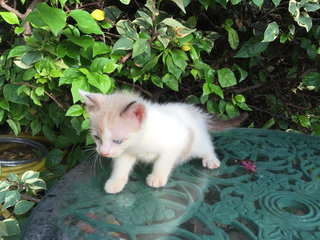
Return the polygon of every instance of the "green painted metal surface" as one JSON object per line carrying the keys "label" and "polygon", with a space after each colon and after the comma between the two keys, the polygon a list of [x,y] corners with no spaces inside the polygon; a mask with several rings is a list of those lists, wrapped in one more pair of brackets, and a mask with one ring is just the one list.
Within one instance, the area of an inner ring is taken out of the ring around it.
{"label": "green painted metal surface", "polygon": [[[297,134],[261,130],[234,129],[213,134],[216,149],[222,163],[220,168],[216,170],[203,169],[201,161],[196,159],[175,169],[167,185],[161,189],[152,189],[145,184],[145,179],[151,170],[150,166],[137,166],[131,176],[129,182],[122,193],[115,195],[106,194],[103,190],[103,186],[111,171],[109,160],[93,177],[90,169],[93,162],[87,161],[75,168],[51,190],[41,202],[32,216],[24,233],[23,239],[93,239],[171,240],[182,239],[221,240],[264,239],[268,240],[285,239],[320,239],[320,138]],[[248,158],[256,163],[257,173],[248,173],[238,160]]]}

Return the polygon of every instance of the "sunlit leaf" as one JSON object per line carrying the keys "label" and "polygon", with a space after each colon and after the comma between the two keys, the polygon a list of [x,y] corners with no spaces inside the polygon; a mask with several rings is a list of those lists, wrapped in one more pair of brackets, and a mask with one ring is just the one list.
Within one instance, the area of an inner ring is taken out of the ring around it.
{"label": "sunlit leaf", "polygon": [[91,14],[91,15],[95,20],[100,21],[104,20],[104,13],[103,11],[99,9],[95,9]]}
{"label": "sunlit leaf", "polygon": [[8,23],[11,24],[20,24],[19,21],[19,20],[16,14],[12,12],[0,12],[1,17]]}
{"label": "sunlit leaf", "polygon": [[23,214],[27,212],[33,207],[35,203],[33,202],[31,202],[26,200],[22,200],[20,201],[15,205],[14,209],[14,213],[18,215],[19,215]]}
{"label": "sunlit leaf", "polygon": [[217,71],[218,76],[218,80],[222,88],[233,86],[237,84],[237,82],[234,73],[228,68],[222,68]]}
{"label": "sunlit leaf", "polygon": [[277,23],[275,22],[271,22],[273,23],[269,23],[264,33],[264,40],[263,38],[262,42],[269,42],[273,41],[278,37],[279,31],[279,27]]}
{"label": "sunlit leaf", "polygon": [[85,11],[80,9],[75,9],[77,10],[71,10],[69,14],[77,23],[78,28],[84,33],[91,34],[101,34],[102,36],[103,32],[101,30],[101,29],[97,23],[89,13]]}
{"label": "sunlit leaf", "polygon": [[173,2],[185,13],[186,13],[185,9],[184,2],[183,0],[170,0]]}

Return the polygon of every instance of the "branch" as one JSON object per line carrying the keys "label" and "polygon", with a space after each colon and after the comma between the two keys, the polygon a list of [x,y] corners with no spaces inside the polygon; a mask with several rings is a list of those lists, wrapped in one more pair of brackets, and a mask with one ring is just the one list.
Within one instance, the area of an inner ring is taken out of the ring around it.
{"label": "branch", "polygon": [[30,195],[22,194],[20,193],[21,198],[24,200],[28,200],[33,202],[38,203],[40,202],[40,199],[29,196]]}
{"label": "branch", "polygon": [[24,18],[23,14],[20,13],[20,12],[6,4],[5,1],[6,0],[0,0],[0,6],[4,9],[17,15],[19,19],[20,18],[22,21]]}
{"label": "branch", "polygon": [[262,87],[263,86],[267,84],[264,83],[260,83],[252,86],[250,86],[240,89],[234,90],[235,93],[241,93],[252,90],[258,88]]}
{"label": "branch", "polygon": [[137,88],[141,91],[143,92],[151,98],[153,97],[153,94],[150,92],[144,89],[138,85],[129,83],[121,80],[116,80],[116,82],[117,82],[131,86],[135,88]]}
{"label": "branch", "polygon": [[32,1],[32,2],[29,6],[26,11],[23,15],[23,21],[29,13],[33,10],[35,9],[36,5],[40,2],[42,2],[42,0],[36,0]]}
{"label": "branch", "polygon": [[[66,110],[66,107],[62,104],[54,97],[52,96],[53,95],[44,90],[44,93],[54,101],[58,106],[59,107],[64,110]],[[38,88],[37,87],[30,84],[24,82],[18,83],[19,82],[15,82],[13,84],[19,85],[23,85],[36,89],[34,88]]]}

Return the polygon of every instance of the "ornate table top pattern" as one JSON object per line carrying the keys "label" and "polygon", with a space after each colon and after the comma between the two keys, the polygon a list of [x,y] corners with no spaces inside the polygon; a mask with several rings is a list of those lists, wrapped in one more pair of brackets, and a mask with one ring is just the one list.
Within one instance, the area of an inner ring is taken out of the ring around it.
{"label": "ornate table top pattern", "polygon": [[[52,188],[41,201],[32,215],[22,237],[27,240],[48,239],[99,239],[166,240],[189,239],[200,240],[285,239],[320,239],[320,138],[305,135],[263,130],[233,129],[216,133],[213,136],[217,152],[222,164],[218,170],[203,169],[200,161],[196,159],[175,169],[167,185],[160,189],[152,189],[145,184],[145,178],[151,170],[150,166],[140,165],[135,168],[126,187],[122,193],[115,195],[106,194],[103,190],[103,186],[111,171],[111,162],[106,160],[102,169],[98,170],[95,175],[89,173],[93,162],[85,161],[71,171]],[[256,163],[257,173],[248,173],[238,160],[249,158]]]}

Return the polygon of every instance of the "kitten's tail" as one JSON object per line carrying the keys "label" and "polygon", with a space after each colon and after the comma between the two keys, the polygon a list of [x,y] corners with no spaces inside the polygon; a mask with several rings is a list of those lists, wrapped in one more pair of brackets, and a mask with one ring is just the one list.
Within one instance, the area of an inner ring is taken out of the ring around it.
{"label": "kitten's tail", "polygon": [[232,119],[227,120],[223,120],[216,117],[211,118],[207,123],[207,126],[208,130],[213,131],[218,131],[234,127],[239,126],[241,122],[242,122],[248,117],[248,113],[244,112],[246,113],[241,113],[239,116]]}

